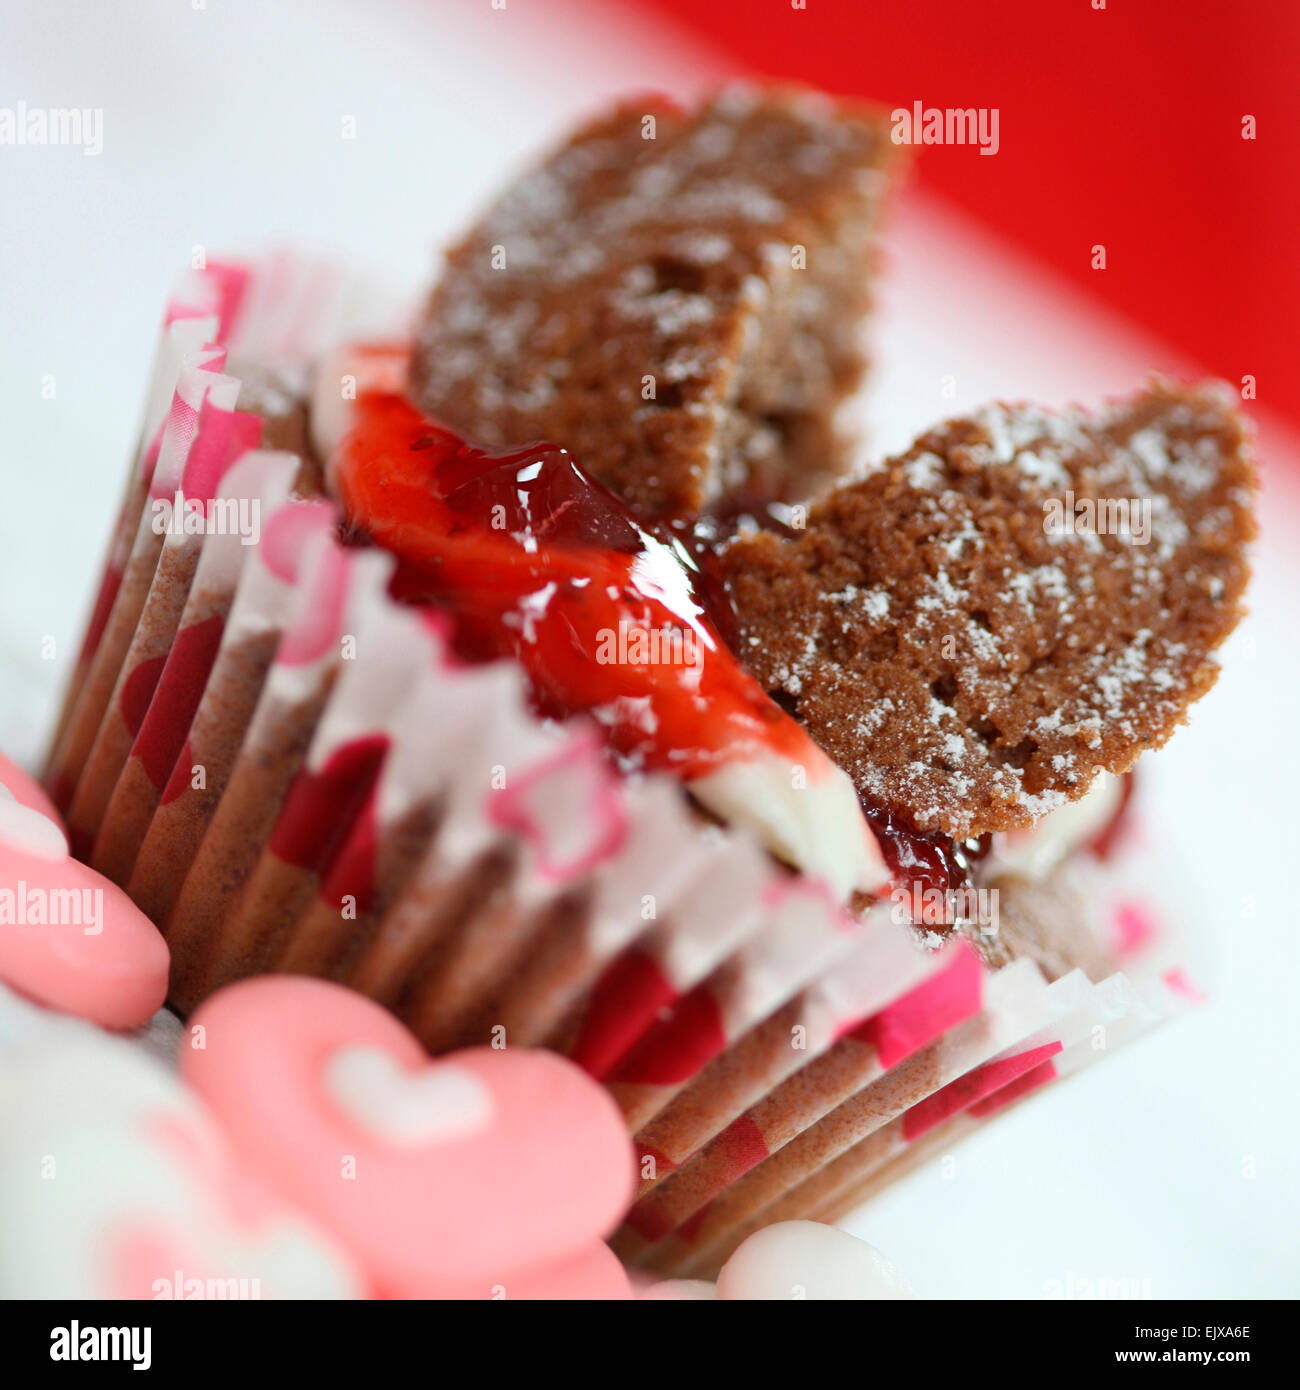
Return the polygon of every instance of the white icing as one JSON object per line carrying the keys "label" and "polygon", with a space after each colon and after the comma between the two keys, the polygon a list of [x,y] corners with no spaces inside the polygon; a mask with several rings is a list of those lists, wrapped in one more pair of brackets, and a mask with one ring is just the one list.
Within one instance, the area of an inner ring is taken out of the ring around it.
{"label": "white icing", "polygon": [[[221,1193],[152,1131],[108,1124],[96,1126],[74,1118],[63,1128],[42,1132],[40,1145],[21,1134],[0,1144],[0,1224],[5,1234],[4,1260],[0,1260],[0,1299],[98,1299],[123,1297],[122,1277],[110,1260],[93,1256],[113,1251],[113,1236],[126,1249],[129,1241],[158,1240],[166,1251],[184,1252],[184,1267],[154,1268],[137,1254],[129,1267],[132,1296],[167,1298],[255,1298],[342,1299],[362,1296],[363,1286],[347,1255],[290,1209],[277,1207],[249,1230],[231,1217]],[[200,1161],[215,1162],[219,1139],[195,1123],[187,1128],[193,1145],[204,1155]],[[58,1179],[55,1183],[32,1178],[57,1154]]]}
{"label": "white icing", "polygon": [[57,861],[66,858],[69,852],[65,835],[61,828],[46,815],[19,802],[4,783],[0,781],[0,844],[45,859]]}
{"label": "white icing", "polygon": [[746,1239],[722,1268],[716,1285],[719,1300],[884,1300],[895,1301],[915,1298],[914,1291],[894,1265],[870,1244],[836,1228],[816,1221],[777,1222]]}
{"label": "white icing", "polygon": [[491,1093],[475,1074],[453,1063],[440,1063],[415,1072],[403,1068],[384,1050],[363,1045],[339,1050],[324,1064],[324,1086],[333,1104],[364,1129],[396,1145],[409,1146],[451,1141],[480,1131],[490,1123],[495,1108]]}

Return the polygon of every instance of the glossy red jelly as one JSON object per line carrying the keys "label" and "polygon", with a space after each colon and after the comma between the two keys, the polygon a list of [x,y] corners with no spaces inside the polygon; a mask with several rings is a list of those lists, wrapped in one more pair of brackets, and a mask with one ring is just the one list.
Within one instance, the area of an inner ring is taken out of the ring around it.
{"label": "glossy red jelly", "polygon": [[886,808],[864,807],[867,820],[881,847],[895,883],[911,885],[919,883],[923,891],[936,890],[943,893],[953,893],[971,885],[975,863],[989,853],[991,836],[960,842],[941,832],[920,833],[909,828],[896,813]]}
{"label": "glossy red jelly", "polygon": [[336,484],[351,525],[398,558],[393,593],[409,601],[433,601],[455,613],[459,653],[471,660],[512,655],[526,668],[539,712],[556,717],[587,712],[603,726],[612,748],[627,767],[667,769],[690,781],[729,761],[768,751],[811,768],[825,760],[802,729],[774,704],[729,652],[700,595],[700,569],[680,537],[650,532],[615,496],[586,476],[564,449],[544,443],[499,453],[476,447],[429,421],[401,394],[370,392],[358,398],[358,419],[335,456]]}

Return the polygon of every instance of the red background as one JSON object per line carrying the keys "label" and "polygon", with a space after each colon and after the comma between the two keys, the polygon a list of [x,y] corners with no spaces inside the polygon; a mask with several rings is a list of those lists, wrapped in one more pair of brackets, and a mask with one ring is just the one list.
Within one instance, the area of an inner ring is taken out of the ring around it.
{"label": "red background", "polygon": [[[917,150],[916,176],[1004,235],[1191,354],[1211,371],[1238,384],[1245,373],[1257,376],[1259,402],[1300,422],[1296,338],[1300,320],[1300,0],[1106,0],[1107,9],[1095,12],[1092,0],[811,0],[799,11],[787,0],[645,0],[736,57],[738,68],[805,81],[835,93],[871,96],[891,106],[998,107],[1001,150],[990,158],[969,147],[928,146]],[[1089,268],[1093,243],[1107,248],[1107,269]],[[1257,139],[1241,139],[1244,115],[1256,117]]]}

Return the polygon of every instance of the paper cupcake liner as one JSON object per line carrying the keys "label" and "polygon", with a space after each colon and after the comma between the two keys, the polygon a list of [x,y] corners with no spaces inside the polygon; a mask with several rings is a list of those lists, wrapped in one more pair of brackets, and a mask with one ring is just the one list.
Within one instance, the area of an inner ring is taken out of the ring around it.
{"label": "paper cupcake liner", "polygon": [[[642,1186],[615,1243],[626,1259],[676,1272],[712,1270],[748,1231],[778,1215],[835,1209],[916,1152],[928,1131],[955,1132],[1050,1059],[1076,1056],[1079,1029],[1105,1005],[1121,1020],[1147,1016],[1128,983],[1092,986],[1078,973],[1050,983],[1026,960],[990,974],[964,941],[927,952],[885,906],[854,918],[819,884],[776,865],[747,833],[703,822],[672,778],[617,776],[591,726],[546,724],[530,714],[522,671],[509,662],[468,667],[453,656],[444,620],[388,598],[389,556],[342,544],[332,503],[292,496],[310,471],[290,454],[262,449],[229,367],[237,343],[288,351],[302,334],[309,277],[280,262],[191,287],[182,302],[209,306],[207,317],[173,317],[166,331],[133,484],[102,589],[115,592],[74,676],[49,772],[85,855],[129,892],[166,934],[173,956],[172,1005],[185,1013],[220,984],[268,970],[316,973],[350,985],[389,1006],[429,1047],[546,1045],[565,1053],[609,1087],[640,1147]],[[200,496],[258,501],[261,539],[246,547],[227,534],[155,535],[147,506],[177,485]],[[196,323],[223,340],[194,344]]]}
{"label": "paper cupcake liner", "polygon": [[[107,747],[106,730],[117,743],[111,763],[115,766],[125,737],[131,739],[104,808],[89,823],[101,826],[88,856],[93,867],[118,881],[127,878],[196,711],[191,701],[204,689],[198,677],[208,675],[218,655],[230,607],[248,550],[236,533],[214,535],[186,565],[194,565],[189,585],[173,634],[154,629],[149,650],[144,649],[139,629],[128,652],[118,684],[119,698],[109,704],[117,717],[106,720],[95,748],[102,753]],[[245,451],[222,479],[215,495],[220,502],[249,503],[245,510],[257,517],[271,514],[285,502],[298,465],[294,455]],[[87,767],[77,792],[80,803],[93,780]],[[70,824],[80,824],[70,810]],[[160,563],[156,586],[165,567]]]}
{"label": "paper cupcake liner", "polygon": [[916,1070],[929,1072],[898,1105],[899,1091],[894,1076],[867,1088],[807,1130],[771,1160],[772,1170],[757,1168],[655,1252],[654,1264],[675,1274],[698,1278],[715,1271],[745,1237],[770,1222],[812,1217],[865,1182],[878,1169],[901,1158],[913,1146],[957,1116],[974,1124],[1059,1075],[1066,1054],[1072,1071],[1096,1054],[1099,1035],[1113,1044],[1166,1010],[1136,998],[1123,975],[1093,985],[1078,971],[1045,986],[1032,969],[1023,971],[1011,990],[996,987],[1027,962],[1021,962],[996,976],[988,1009],[963,1030],[955,1030],[938,1043],[931,1058],[916,1058]]}
{"label": "paper cupcake liner", "polygon": [[[1040,974],[1030,962],[1019,962],[985,982],[986,1007],[889,1068],[869,1057],[860,1061],[856,1081],[842,1090],[825,1084],[797,1075],[760,1102],[757,1113],[735,1129],[749,1140],[743,1149],[728,1137],[704,1153],[633,1209],[617,1243],[625,1257],[671,1272],[705,1262],[714,1246],[738,1243],[732,1238],[779,1196],[846,1149],[985,1060],[1018,1024],[1021,1011],[1036,1005],[1046,991]],[[649,1243],[629,1249],[631,1236]],[[670,1207],[674,1220],[662,1220],[664,1207]],[[705,1181],[694,1180],[699,1167],[705,1167]],[[676,1188],[685,1185],[687,1192],[678,1199]]]}
{"label": "paper cupcake liner", "polygon": [[[51,767],[57,771],[61,758],[72,757],[69,747],[71,724],[82,707],[81,696],[103,643],[120,591],[161,444],[162,432],[172,407],[182,363],[201,351],[206,344],[221,342],[232,306],[239,300],[248,277],[247,268],[212,265],[204,275],[188,277],[167,304],[159,345],[151,368],[137,445],[133,449],[121,506],[112,533],[83,643],[68,683],[64,705],[52,739]],[[115,659],[119,662],[126,648],[120,648]]]}
{"label": "paper cupcake liner", "polygon": [[83,647],[72,676],[64,710],[57,727],[49,771],[50,790],[63,810],[71,804],[152,585],[163,543],[147,524],[147,505],[156,475],[165,471],[174,481],[183,469],[198,412],[211,385],[219,386],[213,403],[229,411],[233,406],[232,378],[219,383],[234,304],[242,297],[247,271],[215,267],[205,275],[189,279],[168,304],[160,343],[151,373],[141,429],[120,514],[117,519]]}
{"label": "paper cupcake liner", "polygon": [[[970,946],[961,942],[940,953],[922,955],[888,923],[843,965],[771,1014],[714,1061],[636,1136],[643,1160],[641,1186],[627,1224],[615,1241],[624,1257],[639,1256],[700,1213],[721,1192],[844,1101],[856,1095],[980,1009],[985,981],[983,969]],[[838,985],[840,998],[828,1007],[828,998]]]}
{"label": "paper cupcake liner", "polygon": [[[273,826],[269,840],[258,846],[246,816],[236,828],[248,873],[231,876],[228,855],[219,884],[210,882],[201,859],[183,889],[180,910],[195,922],[187,904],[195,897],[223,906],[220,958],[191,986],[204,995],[231,978],[261,971],[271,964],[280,938],[289,934],[320,888],[320,881],[340,840],[362,810],[389,744],[383,726],[395,698],[430,656],[397,610],[368,600],[388,573],[386,556],[346,552],[335,548],[330,553],[347,567],[338,577],[338,616],[321,629],[322,613],[311,612],[313,648],[294,650],[300,629],[291,629],[282,639],[262,697],[275,716],[264,725],[272,730],[272,747],[297,746],[292,733],[302,721],[303,699],[292,690],[309,666],[326,664],[336,672],[300,764],[263,755],[258,771],[275,768],[275,792],[264,776],[258,779],[258,795],[280,805],[273,820],[259,814],[259,822]],[[369,704],[367,724],[374,733],[356,732],[357,713]],[[198,921],[199,930],[210,938],[210,922]],[[306,661],[287,662],[287,651]],[[215,844],[219,832],[215,825],[208,835]],[[365,696],[354,692],[359,682],[366,686]],[[355,644],[355,654],[344,650],[347,642]]]}
{"label": "paper cupcake liner", "polygon": [[[248,411],[235,411],[241,380],[224,372],[229,355],[294,375],[325,344],[384,317],[381,310],[358,311],[357,302],[372,287],[327,265],[285,253],[256,266],[214,262],[185,276],[168,302],[148,386],[139,436],[87,629],[52,742],[47,781],[75,836],[85,834],[78,824],[99,822],[122,761],[123,731],[104,717],[150,646],[166,648],[179,616],[165,601],[183,602],[190,584],[196,549],[190,536],[160,536],[153,528],[149,502],[172,498],[182,485],[191,500],[206,501],[242,452],[256,446],[258,432]],[[141,622],[145,603],[155,585],[161,590],[147,624]],[[132,692],[137,703],[145,703],[149,688],[147,671]],[[193,460],[189,456],[202,422],[203,443]]]}
{"label": "paper cupcake liner", "polygon": [[[147,710],[167,655],[178,641],[178,627],[203,549],[199,536],[157,533],[150,507],[142,516],[127,573],[142,577],[152,565],[152,578],[100,723],[78,775],[77,786],[65,815],[71,841],[81,850],[89,849],[140,726],[141,713]],[[223,397],[233,402],[239,383],[205,367],[184,370],[150,489],[150,501],[167,501],[181,492],[203,502],[214,496],[229,466],[256,444],[261,430],[257,418],[219,403]]]}
{"label": "paper cupcake liner", "polygon": [[[1087,1036],[1057,1052],[1034,1061],[1010,1080],[923,1133],[908,1137],[899,1125],[891,1126],[888,1138],[877,1139],[873,1152],[862,1151],[861,1161],[841,1183],[829,1184],[820,1197],[809,1191],[805,1218],[831,1223],[844,1219],[876,1195],[880,1190],[948,1152],[963,1139],[998,1116],[1009,1112],[1050,1082],[1063,1080],[1114,1048],[1140,1035],[1181,1007],[1175,997],[1143,1001],[1118,1018],[1094,1023]],[[1102,983],[1104,988],[1120,981],[1129,986],[1122,975]]]}
{"label": "paper cupcake liner", "polygon": [[[323,502],[298,502],[274,514],[263,529],[263,544],[253,549],[239,573],[215,657],[202,685],[194,672],[187,672],[188,699],[178,712],[168,744],[179,749],[170,769],[162,757],[149,769],[151,782],[161,788],[127,880],[129,893],[156,922],[166,922],[236,762],[269,669],[296,603],[300,611],[307,606],[302,596],[314,581],[316,567],[324,565],[324,543],[335,524],[332,506]],[[159,696],[160,718],[177,708],[164,694]],[[312,572],[301,591],[295,587],[304,568]],[[185,717],[188,705],[197,701],[187,724]]]}
{"label": "paper cupcake liner", "polygon": [[[384,582],[391,563],[380,553],[344,552],[328,532],[322,532],[301,571],[292,609],[225,781],[163,927],[173,954],[173,1000],[186,1012],[220,983],[257,971],[251,963],[258,943],[249,940],[247,914],[240,920],[245,894],[268,890],[266,876],[253,880],[281,820],[286,821],[285,838],[295,843],[299,833],[292,824],[313,780],[308,760],[314,734],[340,680],[345,635],[363,632],[366,613]],[[321,817],[352,807],[345,771],[336,784],[319,787]],[[263,931],[283,931],[288,899],[277,916],[265,920]],[[295,862],[288,855],[280,857],[287,867]]]}

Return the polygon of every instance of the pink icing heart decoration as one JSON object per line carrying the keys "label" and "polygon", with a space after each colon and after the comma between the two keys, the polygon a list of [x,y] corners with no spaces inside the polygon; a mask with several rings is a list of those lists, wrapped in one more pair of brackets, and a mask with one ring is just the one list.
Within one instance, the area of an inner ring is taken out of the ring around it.
{"label": "pink icing heart decoration", "polygon": [[618,1112],[608,1095],[569,1062],[545,1052],[475,1049],[432,1062],[409,1031],[376,1003],[330,982],[290,976],[263,976],[232,985],[209,998],[190,1019],[191,1045],[180,1053],[181,1072],[207,1102],[235,1146],[278,1192],[334,1234],[363,1265],[379,1291],[392,1297],[429,1296],[441,1288],[459,1296],[491,1297],[491,1289],[520,1275],[520,1287],[539,1287],[530,1271],[554,1266],[555,1280],[614,1289],[609,1263],[591,1247],[616,1224],[632,1194],[634,1158]]}
{"label": "pink icing heart decoration", "polygon": [[631,1299],[630,1281],[621,1263],[607,1245],[598,1241],[559,1261],[517,1272],[499,1281],[500,1296],[508,1300],[578,1300],[620,1301]]}
{"label": "pink icing heart decoration", "polygon": [[115,1029],[134,1028],[146,1022],[163,1004],[167,989],[169,950],[159,932],[122,890],[82,863],[67,858],[55,859],[17,849],[0,839],[0,980],[37,1002]]}

